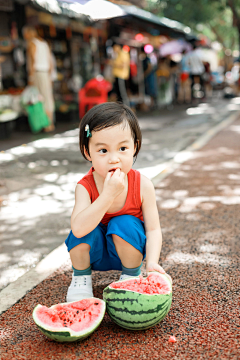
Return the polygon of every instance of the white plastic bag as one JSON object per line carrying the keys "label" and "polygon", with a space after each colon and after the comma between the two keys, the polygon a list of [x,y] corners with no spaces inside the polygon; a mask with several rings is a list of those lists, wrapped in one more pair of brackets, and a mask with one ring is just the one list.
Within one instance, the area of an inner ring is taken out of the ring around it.
{"label": "white plastic bag", "polygon": [[32,86],[27,86],[24,90],[21,95],[21,103],[23,106],[35,104],[42,100],[39,92],[37,88],[38,87]]}

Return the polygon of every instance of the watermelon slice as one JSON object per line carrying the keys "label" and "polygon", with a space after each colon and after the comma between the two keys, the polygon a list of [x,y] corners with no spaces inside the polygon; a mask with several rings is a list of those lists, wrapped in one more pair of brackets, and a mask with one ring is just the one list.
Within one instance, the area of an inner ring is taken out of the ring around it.
{"label": "watermelon slice", "polygon": [[153,271],[146,279],[141,276],[120,281],[114,282],[104,289],[103,298],[106,302],[107,312],[113,321],[124,328],[132,330],[142,330],[147,329],[157,324],[165,318],[170,309],[172,300],[172,286],[170,280],[165,274],[161,274]]}
{"label": "watermelon slice", "polygon": [[96,298],[88,298],[75,302],[55,304],[49,308],[38,304],[33,311],[33,319],[41,332],[51,339],[61,342],[71,342],[84,339],[97,329],[101,322],[104,316],[106,306],[103,300]]}

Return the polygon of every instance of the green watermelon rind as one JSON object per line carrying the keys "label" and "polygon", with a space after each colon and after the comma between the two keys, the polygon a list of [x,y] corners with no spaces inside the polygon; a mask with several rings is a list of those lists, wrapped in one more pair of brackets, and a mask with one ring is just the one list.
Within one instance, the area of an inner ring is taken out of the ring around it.
{"label": "green watermelon rind", "polygon": [[[131,330],[145,330],[154,326],[164,319],[168,313],[170,309],[172,301],[172,285],[169,279],[164,274],[160,274],[168,281],[171,290],[169,293],[163,294],[142,294],[135,291],[111,288],[111,284],[103,290],[103,298],[106,302],[107,313],[115,323],[124,328]],[[121,281],[122,282],[127,281],[128,279]]]}
{"label": "green watermelon rind", "polygon": [[[70,329],[67,330],[65,327],[59,328],[60,329],[54,328],[49,327],[51,326],[46,325],[40,320],[37,317],[37,310],[43,305],[38,304],[34,309],[32,314],[34,321],[41,332],[49,338],[56,341],[61,342],[68,342],[81,341],[88,337],[89,336],[98,328],[102,321],[105,314],[106,308],[106,303],[102,299],[94,298],[94,299],[98,300],[102,303],[103,307],[103,309],[102,313],[97,320],[91,327],[86,330],[83,330],[79,332],[76,332]],[[54,308],[58,305],[67,305],[72,304],[69,302],[67,303],[63,303],[51,306],[50,308]]]}

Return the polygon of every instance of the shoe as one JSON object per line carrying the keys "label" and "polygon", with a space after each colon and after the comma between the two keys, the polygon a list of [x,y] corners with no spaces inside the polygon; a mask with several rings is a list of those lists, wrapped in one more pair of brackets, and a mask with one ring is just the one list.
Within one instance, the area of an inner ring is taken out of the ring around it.
{"label": "shoe", "polygon": [[72,275],[72,280],[70,285],[68,289],[66,300],[68,302],[78,301],[84,299],[93,297],[92,281],[92,277],[91,275],[77,276]]}
{"label": "shoe", "polygon": [[135,278],[139,276],[132,276],[125,274],[121,274],[120,279],[119,277],[119,281],[124,280],[130,278],[128,279],[132,278]]}

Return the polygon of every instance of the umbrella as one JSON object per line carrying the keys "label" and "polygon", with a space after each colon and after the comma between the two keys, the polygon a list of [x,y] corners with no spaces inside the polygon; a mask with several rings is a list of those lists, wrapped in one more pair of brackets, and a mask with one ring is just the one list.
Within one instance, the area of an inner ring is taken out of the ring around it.
{"label": "umbrella", "polygon": [[183,50],[189,51],[193,48],[192,47],[189,43],[184,40],[175,40],[164,43],[163,45],[161,45],[159,50],[160,56],[164,57],[168,55],[179,54],[177,53],[182,53]]}

